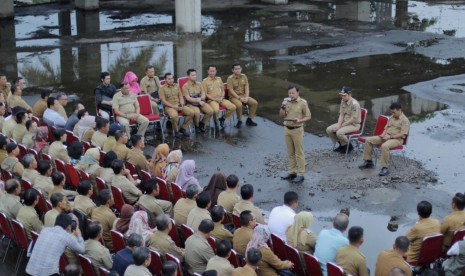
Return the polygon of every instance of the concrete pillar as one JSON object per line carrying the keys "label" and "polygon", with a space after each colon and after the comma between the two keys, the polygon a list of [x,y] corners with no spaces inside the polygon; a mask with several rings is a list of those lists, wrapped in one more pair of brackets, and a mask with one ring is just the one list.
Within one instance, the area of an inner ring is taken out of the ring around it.
{"label": "concrete pillar", "polygon": [[2,2],[0,10],[0,19],[11,18],[15,17],[14,16],[14,0],[4,0],[0,1]]}
{"label": "concrete pillar", "polygon": [[99,8],[99,0],[75,0],[75,4],[76,8],[84,10],[95,10]]}
{"label": "concrete pillar", "polygon": [[58,13],[58,18],[59,30],[60,36],[70,36],[71,34],[71,19],[70,10],[63,10]]}
{"label": "concrete pillar", "polygon": [[197,81],[202,81],[202,75],[203,71],[202,66],[202,45],[200,39],[191,39],[187,40],[181,41],[176,45],[176,66],[177,78],[181,77],[186,76],[186,71],[191,68],[195,69],[197,72]]}
{"label": "concrete pillar", "polygon": [[395,16],[394,25],[397,27],[406,27],[408,24],[408,1],[396,1]]}
{"label": "concrete pillar", "polygon": [[15,21],[11,19],[12,20],[4,20],[0,21],[0,56],[3,56],[0,59],[0,67],[5,74],[10,78],[18,76],[17,58],[16,51],[15,25]]}
{"label": "concrete pillar", "polygon": [[288,4],[288,0],[261,0],[262,2],[267,3],[278,5],[284,5]]}
{"label": "concrete pillar", "polygon": [[175,16],[176,32],[181,33],[197,33],[201,32],[201,0],[175,0]]}
{"label": "concrete pillar", "polygon": [[95,33],[100,31],[99,16],[99,12],[97,11],[85,11],[77,10],[76,13],[76,18],[77,34],[80,35],[91,33]]}

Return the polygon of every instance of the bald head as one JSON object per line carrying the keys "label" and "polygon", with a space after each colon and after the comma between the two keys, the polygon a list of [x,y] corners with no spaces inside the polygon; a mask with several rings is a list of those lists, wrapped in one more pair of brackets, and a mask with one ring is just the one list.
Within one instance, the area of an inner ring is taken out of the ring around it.
{"label": "bald head", "polygon": [[14,194],[17,189],[20,185],[18,180],[14,179],[10,179],[6,181],[5,185],[5,189],[8,194]]}
{"label": "bald head", "polygon": [[338,230],[342,232],[343,232],[347,229],[349,222],[349,218],[346,214],[340,213],[338,213],[335,218],[333,222],[333,227]]}

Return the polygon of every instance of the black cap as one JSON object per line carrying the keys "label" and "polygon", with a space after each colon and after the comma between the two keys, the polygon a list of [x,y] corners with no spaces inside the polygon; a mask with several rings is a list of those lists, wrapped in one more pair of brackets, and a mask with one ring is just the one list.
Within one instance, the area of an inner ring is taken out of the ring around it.
{"label": "black cap", "polygon": [[342,90],[338,93],[341,95],[344,95],[351,94],[351,87],[345,86],[344,86],[340,89]]}

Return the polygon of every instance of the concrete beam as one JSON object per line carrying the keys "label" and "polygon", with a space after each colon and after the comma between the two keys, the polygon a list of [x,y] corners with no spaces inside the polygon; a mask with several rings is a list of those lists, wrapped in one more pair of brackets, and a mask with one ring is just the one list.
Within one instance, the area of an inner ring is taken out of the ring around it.
{"label": "concrete beam", "polygon": [[0,10],[0,19],[13,18],[14,16],[14,0],[2,0],[2,2]]}
{"label": "concrete beam", "polygon": [[261,0],[262,2],[278,5],[284,5],[288,4],[288,0]]}
{"label": "concrete beam", "polygon": [[75,0],[75,4],[76,8],[84,10],[95,10],[99,8],[99,0]]}
{"label": "concrete beam", "polygon": [[201,32],[201,0],[175,0],[175,6],[176,32],[181,33],[197,33]]}

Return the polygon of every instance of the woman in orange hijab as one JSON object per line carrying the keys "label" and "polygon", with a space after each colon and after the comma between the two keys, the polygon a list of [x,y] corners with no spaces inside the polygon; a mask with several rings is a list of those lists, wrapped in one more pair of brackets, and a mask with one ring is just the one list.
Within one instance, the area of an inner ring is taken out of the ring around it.
{"label": "woman in orange hijab", "polygon": [[166,165],[166,159],[169,153],[169,148],[168,144],[164,143],[165,144],[159,144],[156,148],[154,154],[151,164],[153,164],[150,168],[150,172],[153,178],[154,177],[162,177],[162,170]]}

